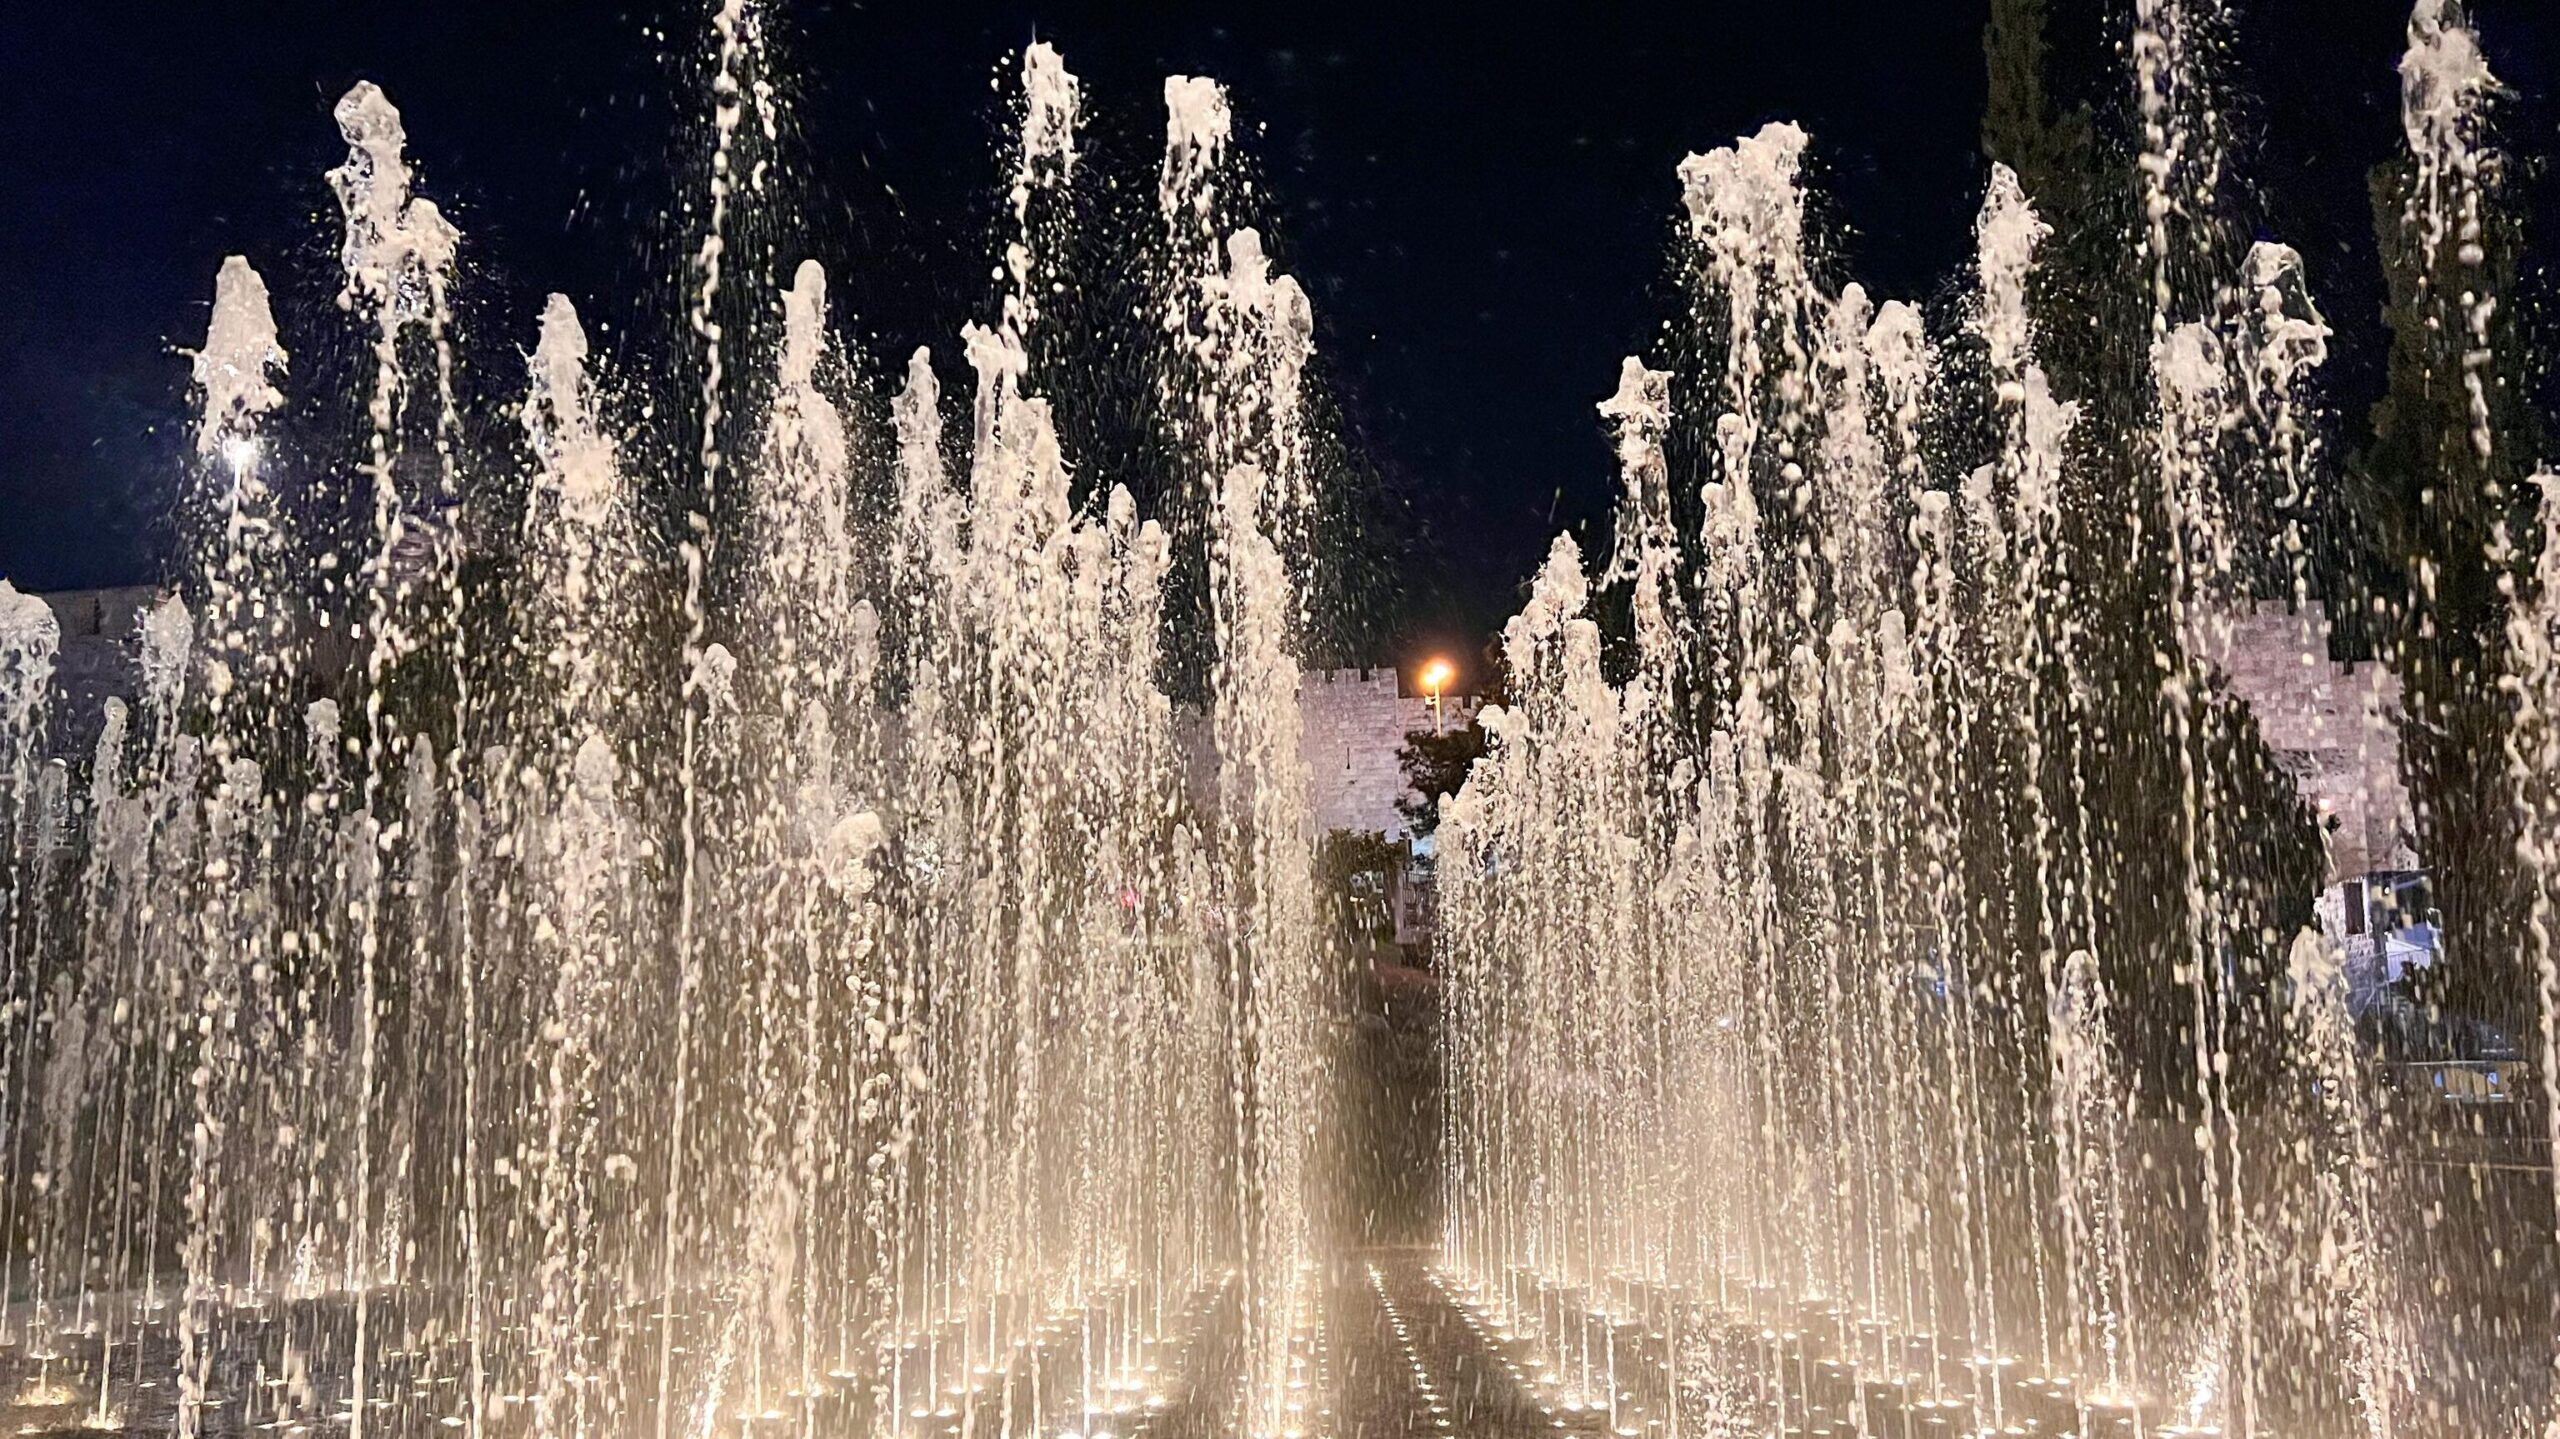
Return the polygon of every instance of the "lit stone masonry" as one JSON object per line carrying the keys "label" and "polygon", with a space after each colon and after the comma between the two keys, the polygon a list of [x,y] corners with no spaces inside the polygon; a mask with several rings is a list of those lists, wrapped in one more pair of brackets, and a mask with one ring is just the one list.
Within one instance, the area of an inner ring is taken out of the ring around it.
{"label": "lit stone masonry", "polygon": [[2329,837],[2330,881],[2378,870],[2413,868],[2411,801],[2400,776],[2397,731],[2402,694],[2398,678],[2380,662],[2340,663],[2329,658],[2330,621],[2317,601],[2294,609],[2280,602],[2264,602],[2196,627],[2195,639],[2232,693],[2249,705],[2261,735],[2294,779],[2306,803],[2338,825]]}
{"label": "lit stone masonry", "polygon": [[[1409,837],[1409,826],[1395,806],[1409,789],[1399,756],[1409,733],[1434,727],[1428,695],[1403,695],[1394,668],[1315,670],[1302,676],[1299,699],[1304,728],[1303,754],[1313,788],[1314,823],[1318,833],[1335,830],[1383,834],[1391,841]],[[1467,726],[1479,705],[1475,697],[1450,694],[1444,697],[1444,725],[1453,730]]]}

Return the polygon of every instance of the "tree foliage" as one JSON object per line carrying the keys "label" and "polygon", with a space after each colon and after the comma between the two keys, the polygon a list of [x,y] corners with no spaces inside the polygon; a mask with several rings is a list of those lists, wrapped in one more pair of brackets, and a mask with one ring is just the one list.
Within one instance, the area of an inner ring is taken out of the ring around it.
{"label": "tree foliage", "polygon": [[1467,725],[1439,732],[1418,729],[1407,733],[1398,760],[1411,790],[1397,800],[1397,810],[1417,836],[1429,836],[1437,830],[1440,797],[1455,794],[1462,788],[1473,764],[1486,753],[1486,736],[1481,726],[1471,720]]}
{"label": "tree foliage", "polygon": [[[2369,179],[2374,226],[2388,287],[2388,388],[2370,414],[2370,438],[2349,467],[2336,541],[2342,604],[2402,679],[2402,769],[2413,803],[2417,855],[2431,873],[2443,916],[2445,961],[2422,980],[2432,999],[2453,1011],[2514,1025],[2530,1014],[2533,980],[2522,957],[2525,893],[2505,756],[2513,706],[2499,684],[2508,667],[2506,626],[2512,586],[2528,570],[2534,501],[2524,483],[2541,438],[2523,391],[2526,357],[2519,335],[2518,257],[2524,246],[2519,209],[2500,203],[2502,168],[2485,166],[2480,263],[2468,264],[2450,240],[2430,256],[2411,215],[2412,167],[2405,160],[2377,167]],[[2487,328],[2485,454],[2475,441],[2475,418],[2465,380],[2466,353],[2477,348],[2464,295],[2497,297]]]}

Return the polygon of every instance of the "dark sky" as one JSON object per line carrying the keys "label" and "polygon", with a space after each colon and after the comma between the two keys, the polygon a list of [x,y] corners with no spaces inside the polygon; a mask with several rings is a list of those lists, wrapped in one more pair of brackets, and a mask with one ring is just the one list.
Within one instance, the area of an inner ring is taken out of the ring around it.
{"label": "dark sky", "polygon": [[[1979,191],[1983,0],[1713,0],[1653,7],[1480,5],[811,3],[783,10],[806,249],[830,263],[847,316],[883,355],[950,338],[977,299],[1003,103],[988,81],[1026,39],[1050,38],[1124,132],[1159,136],[1162,76],[1204,72],[1228,82],[1271,201],[1278,243],[1317,301],[1322,346],[1366,443],[1421,490],[1448,565],[1416,603],[1416,628],[1465,645],[1500,615],[1553,528],[1597,520],[1610,502],[1611,464],[1591,406],[1661,318],[1651,299],[1676,209],[1676,161],[1780,116],[1805,124],[1850,267],[1878,295],[1927,295],[1965,256]],[[540,293],[558,288],[610,318],[616,291],[671,273],[666,201],[675,112],[694,113],[704,6],[664,11],[565,0],[425,0],[8,5],[0,42],[0,575],[37,589],[148,578],[173,484],[186,364],[220,256],[244,250],[278,290],[290,350],[299,327],[330,324],[335,212],[320,175],[342,155],[327,109],[354,79],[377,79],[404,111],[423,185],[463,227],[475,285],[529,334]],[[2262,136],[2241,163],[2349,335],[2339,387],[2351,399],[2370,378],[2375,304],[2362,175],[2397,144],[2395,78],[2406,0],[2241,0],[2241,55]],[[2518,152],[2556,155],[2548,96],[2560,80],[2560,24],[2550,0],[2479,0],[2494,65],[2518,89],[2507,140]],[[2119,89],[2112,6],[2059,0],[2050,38],[2065,82]]]}

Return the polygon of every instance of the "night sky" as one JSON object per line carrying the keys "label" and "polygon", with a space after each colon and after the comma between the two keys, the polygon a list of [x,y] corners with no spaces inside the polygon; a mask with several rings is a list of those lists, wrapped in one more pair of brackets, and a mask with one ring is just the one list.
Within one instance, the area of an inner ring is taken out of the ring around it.
{"label": "night sky", "polygon": [[[1549,6],[1527,21],[1511,6],[812,3],[785,7],[780,26],[805,248],[834,272],[840,313],[877,357],[952,340],[980,302],[1006,98],[988,83],[1028,39],[1052,40],[1120,134],[1160,138],[1162,76],[1203,72],[1228,82],[1282,253],[1317,301],[1319,340],[1362,444],[1422,497],[1439,560],[1412,596],[1409,641],[1473,650],[1557,527],[1600,523],[1612,496],[1611,460],[1592,407],[1664,317],[1655,299],[1677,207],[1675,162],[1779,117],[1811,131],[1825,216],[1844,237],[1846,267],[1880,296],[1936,294],[1967,255],[1980,186],[1983,0],[1702,0],[1666,7]],[[375,78],[404,111],[422,185],[464,228],[471,285],[529,336],[541,293],[560,289],[609,320],[617,293],[673,275],[679,229],[664,218],[681,117],[697,114],[705,5],[660,11],[570,1],[155,3],[9,5],[0,36],[0,575],[34,590],[147,580],[165,549],[189,345],[201,336],[212,273],[224,253],[246,252],[277,288],[288,350],[302,327],[333,324],[335,208],[321,175],[344,154],[327,111],[349,83]],[[2240,53],[2256,136],[2239,161],[2278,234],[2304,250],[2344,351],[2330,385],[2342,412],[2360,414],[2380,371],[2364,171],[2397,146],[2396,78],[2406,0],[2241,0]],[[2550,96],[2560,85],[2560,12],[2549,0],[2479,0],[2475,11],[2497,71],[2515,87],[2504,138],[2519,154],[2560,156]],[[2049,36],[2061,90],[2121,95],[2119,6],[2056,0]],[[2537,210],[2551,214],[2549,173],[2536,180]],[[1152,185],[1151,151],[1127,178]]]}

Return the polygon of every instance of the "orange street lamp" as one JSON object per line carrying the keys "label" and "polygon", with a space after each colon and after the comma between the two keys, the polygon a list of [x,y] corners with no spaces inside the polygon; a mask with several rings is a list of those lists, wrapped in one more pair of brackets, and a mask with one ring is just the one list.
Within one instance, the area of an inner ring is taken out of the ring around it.
{"label": "orange street lamp", "polygon": [[1454,668],[1444,659],[1433,659],[1426,664],[1420,676],[1421,682],[1429,690],[1435,736],[1445,734],[1442,699],[1443,687],[1454,677]]}

